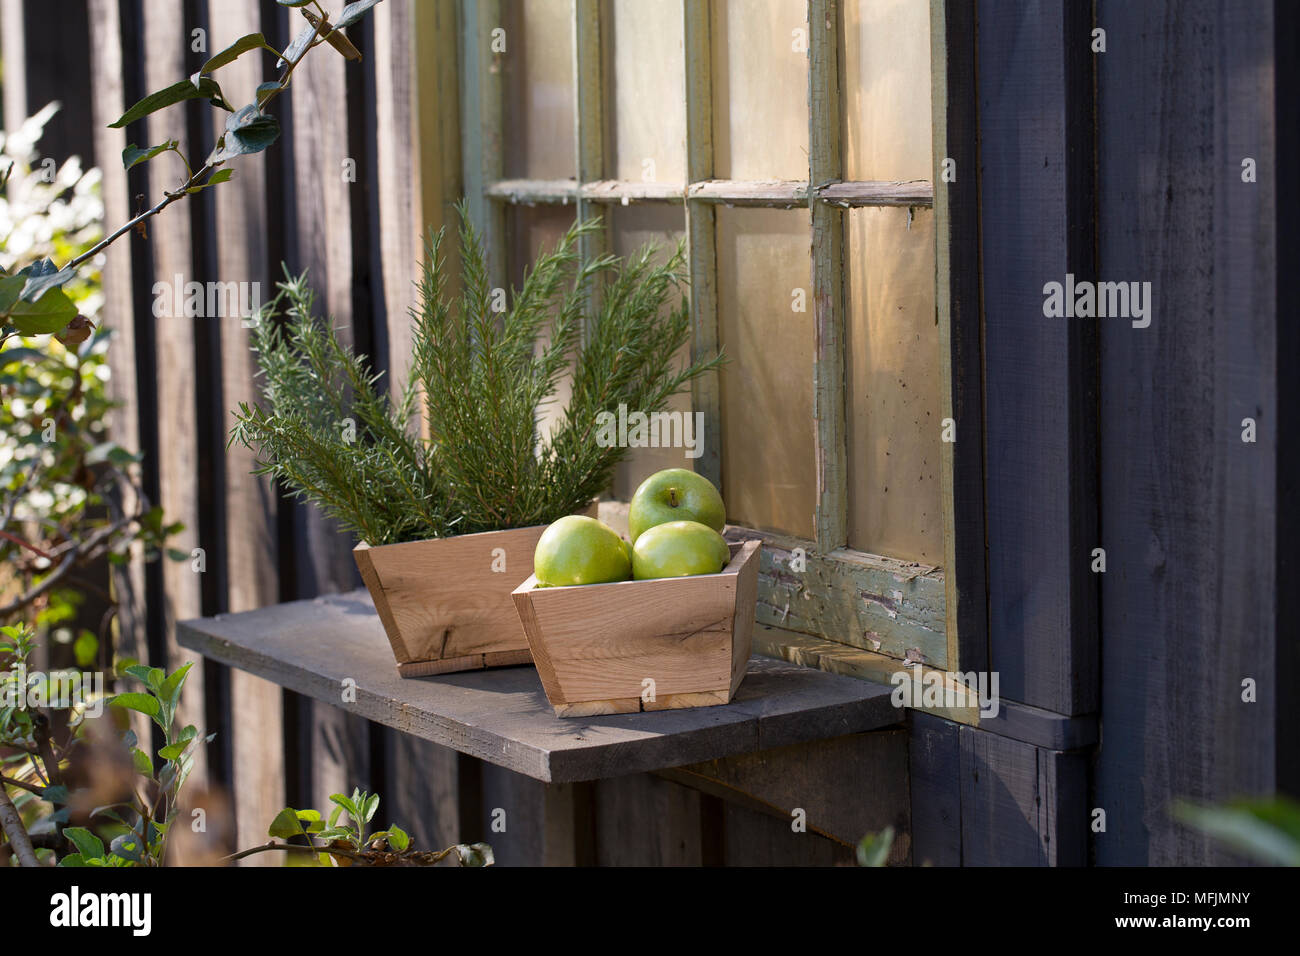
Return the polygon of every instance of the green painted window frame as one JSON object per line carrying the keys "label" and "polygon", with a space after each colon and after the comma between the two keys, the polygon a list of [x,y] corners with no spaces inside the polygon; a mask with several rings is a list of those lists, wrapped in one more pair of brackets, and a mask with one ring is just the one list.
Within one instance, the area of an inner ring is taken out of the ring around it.
{"label": "green painted window frame", "polygon": [[[881,674],[901,660],[958,670],[953,585],[942,569],[847,548],[848,509],[845,380],[844,209],[882,206],[936,208],[936,299],[942,349],[944,416],[952,415],[951,372],[948,354],[945,203],[936,201],[932,182],[843,181],[839,52],[843,25],[838,0],[808,0],[808,22],[827,26],[809,30],[810,175],[808,181],[754,182],[714,179],[710,7],[708,0],[683,0],[685,55],[687,183],[649,183],[604,179],[601,0],[572,0],[576,169],[573,180],[504,179],[502,150],[503,70],[491,60],[492,30],[502,23],[500,0],[458,0],[462,179],[472,218],[487,242],[493,280],[505,283],[505,208],[510,205],[573,205],[578,216],[589,216],[601,205],[647,203],[682,205],[690,276],[694,354],[712,354],[718,346],[716,219],[717,205],[810,210],[815,342],[813,375],[817,495],[814,541],[756,531],[765,539],[757,617],[765,649],[839,646],[875,661]],[[693,383],[692,406],[705,414],[704,448],[695,468],[722,487],[720,384],[716,372]],[[935,157],[944,155],[943,37],[934,31],[944,20],[946,0],[932,0]],[[951,455],[945,447],[943,499],[946,555],[952,559]],[[608,240],[593,235],[582,250],[586,256],[601,253]],[[805,570],[791,570],[800,548]]]}

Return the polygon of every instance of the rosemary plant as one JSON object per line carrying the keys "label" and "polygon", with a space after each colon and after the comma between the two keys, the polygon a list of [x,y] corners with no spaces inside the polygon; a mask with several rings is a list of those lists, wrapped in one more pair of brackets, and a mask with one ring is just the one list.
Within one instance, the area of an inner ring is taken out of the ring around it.
{"label": "rosemary plant", "polygon": [[[490,283],[483,247],[462,206],[460,213],[461,285],[455,298],[446,289],[441,232],[428,239],[413,317],[413,355],[408,385],[396,397],[364,357],[339,340],[329,322],[318,317],[305,275],[287,276],[255,327],[253,345],[260,366],[261,402],[239,404],[230,438],[257,453],[257,474],[275,476],[296,496],[313,502],[352,533],[373,545],[543,524],[582,509],[607,486],[626,449],[597,443],[597,415],[623,405],[649,414],[663,409],[672,395],[723,361],[721,354],[679,367],[676,355],[690,340],[690,322],[686,302],[671,303],[685,285],[683,248],[659,265],[652,245],[625,259],[606,255],[584,263],[577,254],[581,237],[601,227],[597,221],[577,222],[551,250],[541,252],[502,312]],[[541,436],[539,417],[566,375],[571,376],[571,395],[549,436]],[[599,290],[595,320],[584,334],[583,311]]]}

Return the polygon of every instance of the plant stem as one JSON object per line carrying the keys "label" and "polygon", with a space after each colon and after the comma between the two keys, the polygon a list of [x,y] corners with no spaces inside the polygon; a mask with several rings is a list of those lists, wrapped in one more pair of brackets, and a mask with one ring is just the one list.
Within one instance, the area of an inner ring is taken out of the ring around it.
{"label": "plant stem", "polygon": [[28,834],[16,809],[4,787],[0,785],[0,824],[21,866],[36,867],[40,865]]}

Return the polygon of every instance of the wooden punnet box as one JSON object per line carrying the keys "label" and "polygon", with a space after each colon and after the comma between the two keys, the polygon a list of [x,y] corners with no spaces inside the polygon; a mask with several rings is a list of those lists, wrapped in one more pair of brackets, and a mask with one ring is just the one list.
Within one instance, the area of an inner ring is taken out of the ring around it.
{"label": "wooden punnet box", "polygon": [[719,574],[564,587],[538,587],[535,574],[514,590],[513,598],[547,697],[559,717],[575,717],[725,704],[733,698],[744,676],[751,651],[761,542],[730,543],[731,561]]}
{"label": "wooden punnet box", "polygon": [[389,639],[401,677],[416,677],[490,667],[532,663],[529,648],[511,600],[511,591],[533,563],[534,550],[545,526],[538,526],[371,547],[363,542],[353,550],[355,559]]}

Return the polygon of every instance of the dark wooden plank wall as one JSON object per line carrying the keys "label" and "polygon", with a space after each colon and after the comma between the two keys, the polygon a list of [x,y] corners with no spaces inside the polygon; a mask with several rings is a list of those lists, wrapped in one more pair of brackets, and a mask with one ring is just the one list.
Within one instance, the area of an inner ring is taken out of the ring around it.
{"label": "dark wooden plank wall", "polygon": [[[112,392],[125,403],[113,423],[122,440],[145,450],[145,488],[187,526],[175,546],[203,549],[207,571],[197,574],[188,562],[135,568],[117,586],[135,585],[123,618],[123,634],[142,657],[176,666],[173,622],[186,616],[227,612],[356,586],[349,541],[310,511],[280,497],[276,488],[249,475],[250,455],[224,446],[231,405],[252,395],[254,366],[240,319],[154,318],[152,285],[173,279],[259,282],[265,300],[285,260],[294,271],[310,268],[321,305],[378,367],[402,373],[409,358],[408,308],[422,227],[446,222],[461,187],[455,85],[455,3],[384,0],[352,35],[367,59],[348,65],[326,48],[313,51],[291,90],[272,106],[285,132],[271,151],[235,162],[235,182],[170,209],[151,224],[149,240],[134,237],[112,247],[105,272],[106,324],[114,328]],[[825,863],[851,861],[851,849],[814,833],[794,834],[786,820],[738,807],[663,778],[639,775],[593,784],[549,786],[359,720],[341,709],[315,704],[249,675],[210,665],[196,670],[185,699],[193,720],[218,731],[206,768],[212,789],[230,794],[239,845],[257,843],[280,805],[323,806],[329,791],[358,786],[383,793],[379,823],[398,822],[427,847],[485,838],[503,865]],[[105,201],[112,224],[126,220],[139,194],[155,196],[177,178],[167,159],[124,173],[118,160],[123,146],[176,138],[200,159],[211,148],[218,128],[207,104],[166,111],[119,132],[105,127],[145,93],[187,75],[234,37],[259,30],[282,49],[298,30],[301,17],[270,0],[112,0],[34,5],[5,1],[6,22],[20,22],[28,47],[14,41],[5,70],[28,80],[23,109],[52,82],[38,42],[54,19],[68,36],[97,36],[85,71],[69,68],[50,89],[91,113],[46,144],[58,159],[75,152],[105,169]],[[246,99],[257,83],[272,76],[271,63],[250,56],[220,71],[226,93]],[[201,776],[192,790],[213,813],[220,804]],[[205,30],[205,50],[192,50],[193,30]],[[356,182],[344,180],[344,160],[356,161]]]}
{"label": "dark wooden plank wall", "polygon": [[[1113,321],[1101,323],[1102,519],[1110,566],[1103,578],[1103,735],[1096,777],[1096,805],[1107,811],[1107,831],[1095,838],[1096,860],[1105,864],[1225,862],[1219,847],[1171,820],[1167,804],[1175,796],[1206,800],[1271,791],[1295,752],[1280,751],[1275,714],[1296,673],[1275,670],[1280,648],[1296,642],[1295,622],[1284,615],[1279,596],[1296,585],[1275,575],[1280,558],[1295,554],[1295,538],[1280,538],[1279,517],[1295,511],[1294,496],[1284,497],[1276,479],[1288,456],[1293,477],[1297,434],[1279,432],[1283,385],[1298,353],[1279,351],[1279,333],[1296,323],[1277,257],[1277,222],[1296,213],[1277,204],[1278,184],[1294,177],[1278,153],[1273,96],[1280,93],[1273,68],[1275,24],[1272,5],[1221,0],[1129,3],[1100,0],[1097,13],[1110,38],[1098,69],[1100,267],[1107,278],[1151,281],[1156,308],[1148,329]],[[1242,182],[1242,160],[1257,162],[1257,182]],[[1242,442],[1244,418],[1257,421],[1256,442]],[[1256,681],[1256,703],[1242,702],[1242,681]],[[1292,112],[1276,122],[1294,128]]]}

